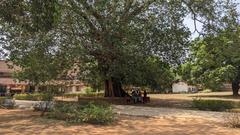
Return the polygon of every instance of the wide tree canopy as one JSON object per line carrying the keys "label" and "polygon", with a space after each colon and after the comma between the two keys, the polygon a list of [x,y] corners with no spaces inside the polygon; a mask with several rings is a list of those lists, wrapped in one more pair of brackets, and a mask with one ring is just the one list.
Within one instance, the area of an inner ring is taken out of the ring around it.
{"label": "wide tree canopy", "polygon": [[[57,79],[63,76],[69,69],[76,68],[74,71],[79,72],[79,78],[101,78],[105,84],[105,96],[123,96],[127,94],[122,90],[122,84],[137,84],[152,85],[154,81],[159,82],[170,70],[170,65],[175,66],[183,61],[189,42],[190,30],[182,23],[187,16],[191,16],[196,27],[197,21],[203,24],[203,29],[200,33],[215,33],[217,26],[224,25],[221,19],[224,15],[226,10],[232,3],[231,1],[219,0],[167,0],[74,0],[27,0],[2,0],[0,3],[0,31],[3,36],[4,48],[9,51],[9,59],[15,64],[23,68],[24,78],[37,82],[44,82],[53,79]],[[158,79],[149,79],[154,73],[149,72],[149,69],[157,69],[153,62],[162,70],[157,70],[158,74]]]}
{"label": "wide tree canopy", "polygon": [[232,30],[227,30],[223,31],[216,36],[212,35],[204,38],[200,38],[195,40],[191,48],[191,56],[190,60],[186,63],[182,65],[181,70],[182,79],[194,84],[202,84],[206,87],[215,90],[219,89],[223,83],[231,82],[232,84],[233,95],[238,95],[240,80],[240,58],[239,54],[240,48],[239,40],[240,32],[240,28],[238,26]]}
{"label": "wide tree canopy", "polygon": [[190,47],[190,56],[188,61],[184,64],[181,67],[180,73],[183,78],[182,79],[194,84],[201,84],[208,88],[215,89],[215,90],[219,89],[222,84],[227,82],[231,82],[232,84],[233,95],[237,96],[238,95],[240,80],[240,55],[239,57],[240,42],[239,38],[240,34],[240,28],[239,15],[236,10],[236,6],[230,6],[227,11],[225,16],[222,17],[221,21],[226,23],[218,27],[216,33],[207,33],[204,37],[195,39],[192,43]]}

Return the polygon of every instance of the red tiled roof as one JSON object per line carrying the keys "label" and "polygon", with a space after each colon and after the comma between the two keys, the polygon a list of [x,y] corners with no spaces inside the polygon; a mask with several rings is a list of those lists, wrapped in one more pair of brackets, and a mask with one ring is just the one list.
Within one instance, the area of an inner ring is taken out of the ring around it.
{"label": "red tiled roof", "polygon": [[7,62],[3,60],[0,60],[0,72],[11,73],[12,73],[16,70],[20,70],[20,68],[16,66],[12,67],[14,68],[9,68],[8,64],[12,65],[10,64],[13,64],[11,62]]}
{"label": "red tiled roof", "polygon": [[3,85],[27,85],[27,83],[25,82],[17,82],[12,78],[0,78],[0,84]]}

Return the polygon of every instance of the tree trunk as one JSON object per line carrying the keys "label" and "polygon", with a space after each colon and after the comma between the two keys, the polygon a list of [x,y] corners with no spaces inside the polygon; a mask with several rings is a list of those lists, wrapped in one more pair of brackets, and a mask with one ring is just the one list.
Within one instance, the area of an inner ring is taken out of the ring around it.
{"label": "tree trunk", "polygon": [[111,79],[105,80],[105,97],[121,97],[130,96],[122,89],[122,85],[120,81],[119,80],[112,77]]}
{"label": "tree trunk", "polygon": [[232,80],[232,86],[233,96],[239,96],[239,92],[238,94],[239,91],[239,87],[240,89],[239,85],[239,81],[238,80],[234,80],[233,82]]}

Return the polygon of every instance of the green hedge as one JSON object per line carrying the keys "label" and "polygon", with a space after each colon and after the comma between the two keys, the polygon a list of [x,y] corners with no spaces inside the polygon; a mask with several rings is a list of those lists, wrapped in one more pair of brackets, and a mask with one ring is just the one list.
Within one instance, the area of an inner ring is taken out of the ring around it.
{"label": "green hedge", "polygon": [[[39,101],[46,100],[49,95],[44,93],[33,93],[31,94],[15,94],[14,97],[16,100],[26,100]],[[104,95],[104,93],[71,93],[67,94],[63,94],[63,97],[67,98],[78,97],[103,97]]]}
{"label": "green hedge", "polygon": [[49,96],[47,94],[41,93],[34,93],[30,94],[15,94],[14,97],[16,100],[27,100],[36,101],[40,101],[47,100],[45,99]]}
{"label": "green hedge", "polygon": [[69,93],[63,94],[63,97],[67,98],[80,97],[103,97],[104,95],[104,93],[99,93],[93,92],[95,93]]}
{"label": "green hedge", "polygon": [[214,100],[206,100],[198,99],[194,99],[192,103],[192,105],[193,107],[198,109],[201,110],[217,111],[225,111],[229,109],[231,109],[235,107],[235,103],[234,103],[230,101]]}
{"label": "green hedge", "polygon": [[52,111],[51,110],[49,114],[49,118],[53,118],[57,119],[62,120],[73,123],[82,123],[101,124],[106,124],[112,122],[114,119],[114,114],[110,105],[108,104],[103,104],[91,102],[86,104],[71,103],[63,102],[56,102]]}

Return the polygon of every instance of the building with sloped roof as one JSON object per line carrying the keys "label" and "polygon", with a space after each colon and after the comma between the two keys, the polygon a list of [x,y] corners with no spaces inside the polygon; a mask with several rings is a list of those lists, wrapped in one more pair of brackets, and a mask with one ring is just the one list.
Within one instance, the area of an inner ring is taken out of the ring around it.
{"label": "building with sloped roof", "polygon": [[13,78],[13,73],[16,71],[20,70],[20,68],[15,66],[15,67],[10,68],[8,64],[12,64],[10,63],[9,63],[3,60],[0,60],[0,92],[1,94],[10,92],[19,93],[25,92],[29,86],[27,82],[19,81],[18,80]]}
{"label": "building with sloped roof", "polygon": [[[16,71],[20,71],[21,69],[20,67],[14,66],[10,68],[10,67],[8,66],[13,64],[11,62],[7,62],[3,60],[0,60],[0,95],[4,95],[6,93],[23,93],[28,91],[40,91],[44,89],[46,87],[42,85],[41,85],[37,87],[37,85],[34,89],[34,87],[30,90],[30,84],[26,81],[19,81],[13,77],[13,73]],[[85,84],[80,81],[76,79],[71,79],[69,80],[53,80],[46,83],[46,84],[53,85],[61,85],[62,87],[61,89],[67,93],[77,93],[82,91],[86,86]],[[72,76],[76,76],[76,73],[68,73]]]}

